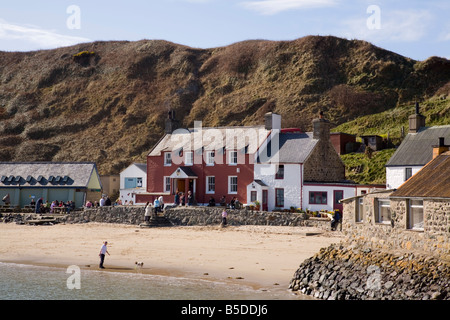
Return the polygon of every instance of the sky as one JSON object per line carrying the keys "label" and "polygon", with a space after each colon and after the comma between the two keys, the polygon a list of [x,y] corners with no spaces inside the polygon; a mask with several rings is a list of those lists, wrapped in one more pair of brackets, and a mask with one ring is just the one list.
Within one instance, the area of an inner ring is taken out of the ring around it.
{"label": "sky", "polygon": [[151,0],[147,1],[129,0],[124,1],[110,0],[48,0],[34,1],[18,0],[10,1],[2,0],[0,6],[0,51],[29,51],[54,48],[92,41],[159,39],[198,48],[211,48],[225,46],[236,42],[255,39],[274,40],[293,40],[310,35],[335,36],[348,39],[364,40],[386,49],[416,60],[424,60],[431,56],[450,58],[450,1],[446,0],[390,0],[351,0],[347,1],[341,0]]}

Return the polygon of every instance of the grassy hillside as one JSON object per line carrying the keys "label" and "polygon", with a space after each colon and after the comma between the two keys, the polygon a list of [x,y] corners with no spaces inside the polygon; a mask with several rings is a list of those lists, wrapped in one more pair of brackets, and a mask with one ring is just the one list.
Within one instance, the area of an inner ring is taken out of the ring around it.
{"label": "grassy hillside", "polygon": [[[350,133],[358,136],[367,135],[380,135],[385,139],[389,139],[392,146],[398,146],[402,140],[402,130],[406,136],[408,132],[408,117],[415,112],[415,105],[407,104],[380,113],[364,116],[335,127],[332,131]],[[395,151],[395,148],[385,149],[374,153],[370,160],[364,153],[354,153],[341,156],[346,168],[346,173],[347,179],[360,183],[385,184],[385,164]],[[439,91],[437,96],[429,100],[420,103],[420,113],[426,116],[426,126],[450,125],[450,99],[446,98],[447,95]]]}
{"label": "grassy hillside", "polygon": [[346,154],[341,156],[346,168],[346,178],[361,184],[380,184],[384,185],[386,182],[386,172],[385,165],[396,150],[392,148],[373,152],[371,159],[363,153],[358,153]]}
{"label": "grassy hillside", "polygon": [[[307,131],[311,129],[311,121],[321,110],[336,126],[352,120],[359,121],[342,130],[356,133],[358,127],[369,130],[374,124],[364,122],[370,120],[361,116],[394,112],[409,114],[407,110],[418,97],[437,109],[428,115],[433,118],[448,109],[448,103],[427,101],[439,92],[445,95],[450,86],[450,61],[442,58],[432,57],[424,61],[415,61],[375,46],[367,42],[329,37],[310,36],[291,41],[246,41],[219,48],[196,49],[160,40],[94,42],[56,49],[28,52],[0,52],[0,161],[96,161],[101,174],[118,173],[132,162],[145,161],[147,153],[163,134],[165,118],[169,109],[174,109],[182,127],[191,126],[195,120],[202,120],[205,126],[262,124],[265,112],[272,111],[282,114],[284,127],[297,127]],[[393,118],[392,134],[398,130],[399,117]]]}
{"label": "grassy hillside", "polygon": [[[405,104],[382,112],[371,115],[363,116],[333,128],[333,132],[344,132],[357,135],[357,136],[377,134],[387,139],[388,136],[394,145],[399,145],[402,139],[402,127],[404,134],[407,134],[409,128],[408,117],[415,113],[415,104]],[[450,125],[450,99],[445,95],[441,95],[419,103],[420,109],[420,113],[426,117],[426,126]]]}

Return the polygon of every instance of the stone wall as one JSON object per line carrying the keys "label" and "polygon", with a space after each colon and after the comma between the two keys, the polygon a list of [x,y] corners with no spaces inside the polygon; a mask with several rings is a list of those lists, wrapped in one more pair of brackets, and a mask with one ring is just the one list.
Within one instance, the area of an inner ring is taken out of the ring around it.
{"label": "stone wall", "polygon": [[317,254],[303,262],[295,273],[290,283],[291,290],[312,296],[319,299],[333,300],[450,300],[450,265],[444,261],[425,255],[420,255],[413,253],[394,254],[378,250],[365,249],[337,244],[320,250]]}
{"label": "stone wall", "polygon": [[303,171],[304,181],[333,182],[345,180],[345,166],[338,154],[336,152],[333,146],[329,140],[323,141],[319,140],[313,151],[305,162]]}
{"label": "stone wall", "polygon": [[364,211],[362,221],[356,221],[356,216],[358,201],[358,197],[344,203],[344,210],[343,229],[348,243],[357,244],[362,247],[367,248],[385,250],[393,250],[411,252],[420,252],[434,255],[439,257],[448,258],[450,251],[450,202],[442,200],[424,200],[424,226],[423,230],[415,230],[408,228],[407,200],[390,198],[390,208],[391,218],[389,223],[380,223],[375,220],[376,212],[378,209],[377,204],[379,199],[388,199],[391,194],[387,192],[369,194],[363,197],[363,203]]}
{"label": "stone wall", "polygon": [[[309,218],[305,213],[269,212],[245,210],[233,210],[227,209],[228,216],[227,221],[227,225],[263,225],[286,226],[307,226],[320,228],[324,230],[330,230],[330,220],[323,218]],[[115,207],[102,207],[87,209],[70,213],[57,218],[57,222],[64,223],[83,223],[92,222],[113,223],[137,225],[141,224],[144,220],[144,207],[140,206],[117,206]],[[164,213],[164,217],[168,219],[173,225],[185,226],[202,225],[200,226],[213,225],[220,225],[222,221],[221,215],[223,210],[221,207],[195,207],[185,207],[167,208]],[[23,222],[26,220],[35,218],[33,214],[25,214],[12,213],[0,217],[6,222]]]}

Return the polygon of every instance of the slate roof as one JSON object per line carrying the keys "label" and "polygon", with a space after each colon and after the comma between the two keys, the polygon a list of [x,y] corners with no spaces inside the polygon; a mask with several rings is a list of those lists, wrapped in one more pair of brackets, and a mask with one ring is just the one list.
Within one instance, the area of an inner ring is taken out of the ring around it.
{"label": "slate roof", "polygon": [[0,187],[78,187],[82,188],[87,187],[93,170],[97,171],[95,163],[85,162],[0,162]]}
{"label": "slate roof", "polygon": [[[159,156],[163,152],[175,151],[183,148],[183,145],[187,144],[187,149],[190,150],[195,149],[196,153],[202,150],[197,150],[200,146],[205,150],[217,150],[222,149],[227,146],[227,137],[235,136],[235,140],[233,144],[237,148],[227,148],[230,149],[234,149],[243,148],[249,145],[249,139],[252,142],[256,142],[257,145],[251,145],[255,148],[249,152],[253,153],[266,138],[269,132],[262,126],[241,126],[239,127],[202,127],[201,129],[202,138],[196,136],[196,134],[200,135],[199,131],[195,128],[185,129],[179,129],[172,133],[164,135],[161,139],[150,152],[148,156]],[[196,145],[201,141],[201,146]]]}
{"label": "slate roof", "polygon": [[[299,133],[279,133],[279,141],[278,162],[283,163],[304,163],[318,142],[319,140],[313,138],[313,133]],[[272,159],[271,151],[272,145],[270,142],[267,147],[269,151],[267,152],[268,156]],[[265,154],[265,149],[260,151],[260,153]],[[258,158],[258,162],[262,161]],[[275,154],[273,156],[276,156],[276,152]]]}
{"label": "slate roof", "polygon": [[386,164],[387,167],[392,166],[423,166],[432,160],[432,146],[438,144],[439,137],[445,137],[445,144],[450,146],[450,125],[446,125],[444,126],[426,127],[421,129],[416,133],[409,133],[404,139],[396,151]]}
{"label": "slate roof", "polygon": [[450,198],[450,151],[447,151],[435,158],[409,179],[394,192],[390,197],[409,197],[432,198]]}
{"label": "slate roof", "polygon": [[134,165],[139,168],[139,169],[145,173],[147,172],[147,164],[145,163],[133,163],[133,165]]}

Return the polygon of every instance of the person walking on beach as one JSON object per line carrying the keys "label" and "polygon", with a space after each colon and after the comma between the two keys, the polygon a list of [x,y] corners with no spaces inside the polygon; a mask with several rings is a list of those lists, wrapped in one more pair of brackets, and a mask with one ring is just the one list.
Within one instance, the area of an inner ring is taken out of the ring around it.
{"label": "person walking on beach", "polygon": [[99,268],[104,269],[103,262],[104,264],[105,254],[106,254],[110,255],[107,249],[107,241],[104,241],[104,242],[100,250],[99,257],[100,255],[100,261]]}

